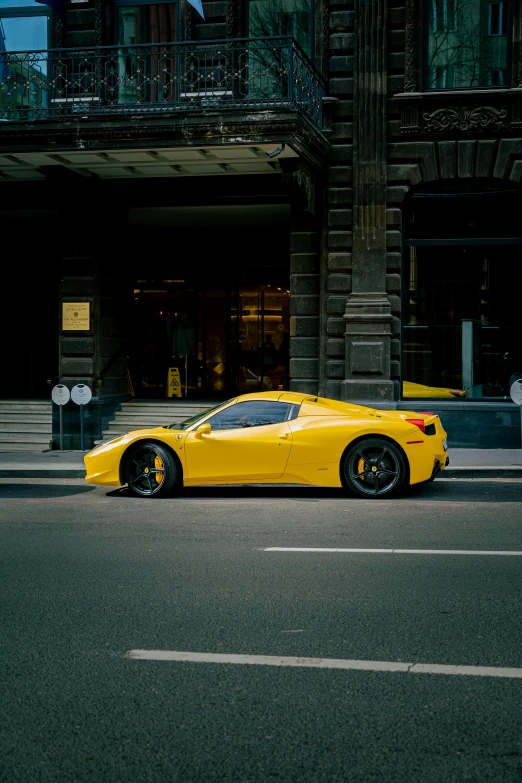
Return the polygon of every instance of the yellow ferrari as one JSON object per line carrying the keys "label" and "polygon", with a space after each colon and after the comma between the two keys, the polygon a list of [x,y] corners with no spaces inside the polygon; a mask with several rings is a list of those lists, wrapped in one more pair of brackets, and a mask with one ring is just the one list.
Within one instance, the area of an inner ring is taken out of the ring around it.
{"label": "yellow ferrari", "polygon": [[295,392],[269,391],[239,396],[196,416],[160,427],[134,431],[99,446],[85,455],[86,479],[90,483],[111,486],[126,486],[139,497],[163,497],[184,486],[266,483],[311,485],[322,487],[344,487],[347,491],[364,498],[384,498],[399,493],[406,485],[424,482],[434,478],[448,463],[446,434],[437,415],[399,411],[382,411]]}
{"label": "yellow ferrari", "polygon": [[440,387],[432,387],[407,381],[403,381],[403,397],[408,398],[467,398],[468,394],[467,391],[460,389],[452,389]]}

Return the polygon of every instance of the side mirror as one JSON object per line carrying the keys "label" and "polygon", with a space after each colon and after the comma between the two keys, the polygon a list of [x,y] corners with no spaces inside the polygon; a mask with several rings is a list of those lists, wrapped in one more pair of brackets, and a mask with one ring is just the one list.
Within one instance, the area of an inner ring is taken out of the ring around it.
{"label": "side mirror", "polygon": [[211,426],[209,423],[205,423],[201,425],[195,430],[194,434],[196,438],[200,439],[205,435],[209,435],[211,432]]}

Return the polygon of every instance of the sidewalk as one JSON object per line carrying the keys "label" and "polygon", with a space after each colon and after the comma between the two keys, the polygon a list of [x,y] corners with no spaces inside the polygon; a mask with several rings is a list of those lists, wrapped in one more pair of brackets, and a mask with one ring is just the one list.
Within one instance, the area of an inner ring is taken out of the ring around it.
{"label": "sidewalk", "polygon": [[[50,451],[42,452],[32,451],[30,452],[0,452],[0,478],[84,478],[85,474],[83,459],[84,451]],[[450,463],[443,473],[443,478],[522,478],[522,449],[451,449],[449,453]]]}

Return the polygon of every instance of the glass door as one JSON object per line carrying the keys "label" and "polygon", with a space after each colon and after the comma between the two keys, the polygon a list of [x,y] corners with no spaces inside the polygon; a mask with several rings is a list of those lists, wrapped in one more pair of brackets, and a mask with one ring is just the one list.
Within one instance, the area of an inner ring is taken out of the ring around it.
{"label": "glass door", "polygon": [[232,320],[237,319],[237,341],[236,382],[238,391],[244,393],[260,390],[277,390],[288,389],[289,339],[289,290],[278,286],[265,285],[263,286],[243,286],[239,288],[237,312],[232,314]]}

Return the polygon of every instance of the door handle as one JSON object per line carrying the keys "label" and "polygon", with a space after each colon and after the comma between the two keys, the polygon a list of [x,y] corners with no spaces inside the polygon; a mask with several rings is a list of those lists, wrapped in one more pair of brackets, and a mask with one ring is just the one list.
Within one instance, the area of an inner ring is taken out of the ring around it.
{"label": "door handle", "polygon": [[278,436],[280,440],[288,440],[290,439],[290,435],[289,434],[286,434]]}

